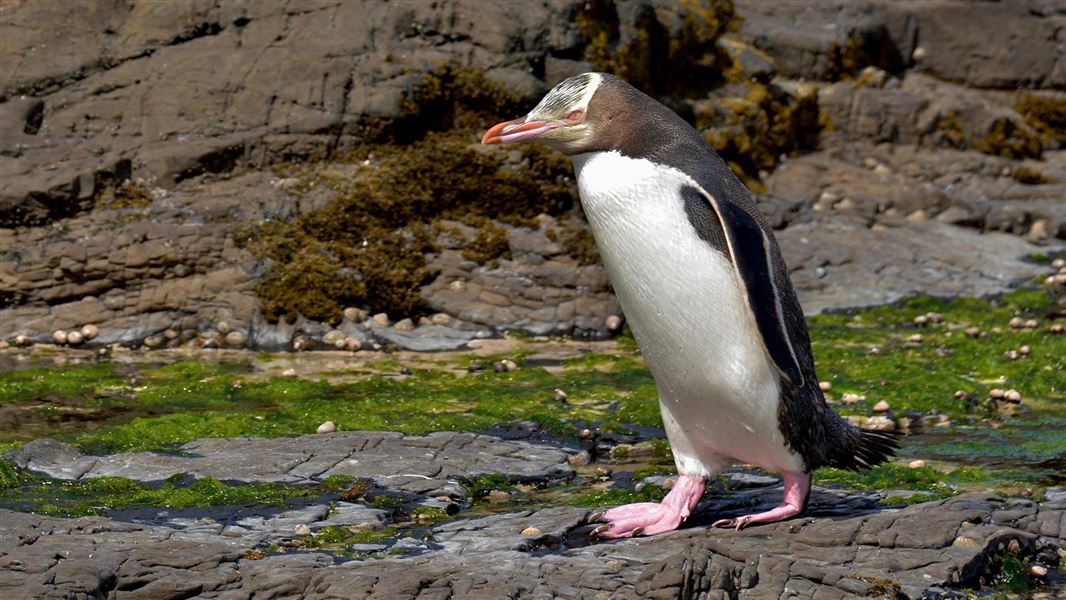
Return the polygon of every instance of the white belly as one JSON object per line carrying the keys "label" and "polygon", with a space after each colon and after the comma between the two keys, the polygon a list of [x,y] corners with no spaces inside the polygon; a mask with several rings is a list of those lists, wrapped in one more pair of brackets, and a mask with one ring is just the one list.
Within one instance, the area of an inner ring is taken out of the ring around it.
{"label": "white belly", "polygon": [[656,382],[666,430],[681,474],[708,475],[737,460],[775,471],[803,471],[802,460],[786,447],[778,425],[779,379],[761,344],[753,318],[730,261],[699,237],[688,220],[679,191],[683,185],[695,185],[684,173],[610,151],[574,156],[582,204],[621,306]]}

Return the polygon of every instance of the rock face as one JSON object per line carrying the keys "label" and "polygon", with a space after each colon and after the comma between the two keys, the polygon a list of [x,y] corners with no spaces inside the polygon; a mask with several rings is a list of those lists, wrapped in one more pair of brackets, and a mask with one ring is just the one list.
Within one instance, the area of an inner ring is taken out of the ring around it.
{"label": "rock face", "polygon": [[[278,3],[148,2],[77,4],[9,1],[3,11],[0,85],[0,335],[49,342],[52,332],[96,325],[101,334],[86,345],[244,345],[266,349],[290,348],[298,338],[319,339],[329,328],[306,320],[272,325],[262,319],[255,287],[271,266],[234,242],[248,224],[294,219],[328,200],[321,192],[301,190],[268,170],[272,163],[333,155],[364,143],[374,122],[399,116],[414,84],[445,61],[478,68],[531,103],[553,82],[590,66],[589,35],[578,26],[584,2],[456,2],[397,2],[375,5],[324,2]],[[993,293],[1038,271],[1021,257],[1061,246],[1066,237],[1066,167],[1054,121],[1036,121],[1007,90],[1025,86],[1051,107],[1066,103],[1062,7],[1038,0],[971,7],[967,2],[737,2],[743,25],[722,45],[741,58],[740,73],[789,89],[814,85],[822,121],[820,149],[784,163],[765,177],[761,204],[778,229],[807,312],[884,301],[912,293]],[[604,320],[620,311],[601,266],[581,264],[546,234],[550,223],[535,228],[504,225],[511,258],[479,265],[452,247],[426,258],[432,278],[420,291],[427,307],[454,318],[444,329],[412,332],[347,328],[346,333],[367,348],[376,342],[420,349],[456,348],[479,334],[514,328],[537,334],[610,335]],[[605,2],[630,41],[638,21],[663,36],[681,26],[643,0]],[[684,113],[712,99],[668,97]]]}
{"label": "rock face", "polygon": [[[766,509],[779,502],[782,491],[775,478],[734,473],[701,504],[684,530],[649,538],[594,544],[587,542],[589,509],[562,507],[459,518],[431,527],[426,535],[357,546],[391,548],[388,558],[345,561],[323,550],[288,553],[270,550],[329,526],[380,526],[390,520],[389,512],[352,502],[311,501],[286,509],[252,506],[178,511],[150,509],[111,512],[110,516],[63,519],[0,510],[0,589],[5,597],[49,597],[138,595],[162,600],[194,596],[236,598],[456,598],[547,597],[592,598],[760,597],[859,598],[886,594],[901,598],[945,597],[956,590],[988,584],[1006,559],[1055,566],[1066,543],[1066,493],[1050,488],[1043,503],[973,494],[899,509],[878,508],[876,495],[815,488],[807,517],[741,531],[709,529],[712,520],[744,511]],[[522,481],[548,481],[570,476],[564,451],[552,447],[467,434],[440,434],[418,437],[368,432],[269,440],[204,440],[185,445],[183,457],[139,453],[87,458],[55,442],[37,441],[8,457],[33,470],[66,479],[116,473],[148,481],[183,470],[247,481],[307,481],[342,472],[371,478],[380,485],[407,494],[410,501],[427,507],[444,492],[463,501],[465,490],[450,481],[492,470]]]}

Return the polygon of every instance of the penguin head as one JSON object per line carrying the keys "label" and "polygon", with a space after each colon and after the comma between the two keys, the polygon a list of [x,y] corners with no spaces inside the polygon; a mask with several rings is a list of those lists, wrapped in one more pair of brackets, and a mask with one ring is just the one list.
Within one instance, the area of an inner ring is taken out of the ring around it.
{"label": "penguin head", "polygon": [[610,121],[610,103],[602,101],[600,97],[617,79],[609,75],[600,73],[584,73],[569,78],[556,85],[526,116],[497,124],[484,133],[482,144],[508,144],[530,140],[540,142],[568,155],[574,155],[594,149],[597,132],[602,129],[603,124]]}

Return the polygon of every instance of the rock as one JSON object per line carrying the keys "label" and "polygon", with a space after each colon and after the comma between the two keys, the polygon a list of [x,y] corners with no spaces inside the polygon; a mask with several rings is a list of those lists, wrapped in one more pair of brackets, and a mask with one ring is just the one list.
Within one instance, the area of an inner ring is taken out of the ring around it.
{"label": "rock", "polygon": [[405,318],[393,324],[393,328],[397,331],[404,332],[408,332],[413,331],[415,327],[413,321],[409,318]]}
{"label": "rock", "polygon": [[553,391],[553,399],[557,402],[564,403],[567,401],[568,397],[567,393],[563,390],[559,388],[555,388]]}
{"label": "rock", "polygon": [[894,431],[896,428],[896,423],[891,418],[881,415],[870,417],[863,423],[863,428],[879,431]]}
{"label": "rock", "polygon": [[535,527],[528,527],[522,530],[521,535],[529,537],[533,537],[538,536],[542,534],[541,530]]}
{"label": "rock", "polygon": [[832,383],[828,381],[820,381],[819,383],[819,387],[823,392],[827,392],[831,390],[832,388]]}
{"label": "rock", "polygon": [[1024,318],[1018,317],[1014,317],[1010,319],[1008,325],[1013,329],[1019,329],[1024,328],[1026,322]]}
{"label": "rock", "polygon": [[62,345],[66,344],[68,340],[68,336],[66,331],[60,330],[55,330],[52,334],[52,339],[54,343],[58,345]]}
{"label": "rock", "polygon": [[300,536],[306,536],[311,534],[311,530],[306,524],[300,523],[295,526],[293,530],[293,534]]}
{"label": "rock", "polygon": [[357,352],[362,349],[362,344],[359,339],[353,338],[346,338],[344,341],[344,345],[345,349],[353,352]]}
{"label": "rock", "polygon": [[616,332],[620,330],[623,324],[622,318],[617,315],[612,314],[607,317],[605,321],[605,326],[608,331],[612,332]]}
{"label": "rock", "polygon": [[446,313],[434,313],[430,318],[431,324],[435,325],[446,326],[450,324],[453,320],[451,316]]}
{"label": "rock", "polygon": [[890,411],[890,406],[888,402],[884,400],[881,400],[874,405],[872,410],[876,413],[886,413]]}
{"label": "rock", "polygon": [[331,433],[336,432],[337,428],[334,422],[330,421],[326,421],[318,426],[316,430],[317,434]]}
{"label": "rock", "polygon": [[1007,393],[1003,390],[998,388],[994,388],[989,391],[989,397],[993,399],[1003,399]]}
{"label": "rock", "polygon": [[920,344],[924,339],[921,334],[913,334],[907,337],[907,342],[913,344]]}
{"label": "rock", "polygon": [[243,347],[247,339],[245,334],[241,331],[233,330],[226,334],[224,338],[226,345],[230,347],[237,348]]}
{"label": "rock", "polygon": [[75,330],[67,333],[66,338],[66,343],[72,346],[80,345],[83,341],[83,337],[79,330]]}
{"label": "rock", "polygon": [[917,469],[924,468],[926,465],[926,461],[919,459],[908,462],[908,468]]}
{"label": "rock", "polygon": [[371,321],[383,327],[388,327],[390,324],[390,319],[386,313],[378,313],[371,316]]}
{"label": "rock", "polygon": [[361,323],[367,319],[367,315],[366,311],[355,307],[348,307],[343,310],[343,318],[348,321],[354,323]]}
{"label": "rock", "polygon": [[293,368],[287,368],[282,371],[281,376],[284,377],[296,377],[297,375],[297,371]]}
{"label": "rock", "polygon": [[499,373],[508,372],[512,372],[518,369],[518,365],[513,361],[509,359],[504,359],[494,363],[494,370]]}
{"label": "rock", "polygon": [[853,405],[865,400],[865,397],[857,394],[851,393],[846,393],[842,395],[841,400],[842,404],[847,405]]}
{"label": "rock", "polygon": [[15,345],[19,347],[26,347],[32,344],[32,340],[28,335],[20,334],[14,337],[14,341]]}
{"label": "rock", "polygon": [[92,340],[96,338],[99,334],[99,330],[97,326],[92,324],[88,324],[83,326],[80,330],[81,335],[85,341]]}
{"label": "rock", "polygon": [[1022,399],[1021,393],[1014,389],[1008,389],[1004,394],[1002,398],[1008,402],[1016,404],[1020,403]]}
{"label": "rock", "polygon": [[215,328],[220,334],[224,336],[233,331],[232,325],[227,321],[220,321],[216,324]]}
{"label": "rock", "polygon": [[162,337],[158,335],[152,335],[144,338],[143,343],[144,346],[149,349],[156,349],[162,346],[164,341]]}

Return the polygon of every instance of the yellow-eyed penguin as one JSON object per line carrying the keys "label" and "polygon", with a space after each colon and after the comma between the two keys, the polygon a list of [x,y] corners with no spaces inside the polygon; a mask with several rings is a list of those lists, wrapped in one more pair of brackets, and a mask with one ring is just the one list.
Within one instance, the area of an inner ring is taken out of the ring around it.
{"label": "yellow-eyed penguin", "polygon": [[783,475],[784,501],[772,510],[713,523],[724,527],[775,522],[798,515],[806,508],[812,471],[823,466],[856,469],[884,462],[898,446],[893,434],[858,429],[829,409],[818,384],[805,320],[775,238],[751,195],[699,133],[671,110],[614,76],[588,72],[558,83],[527,116],[495,125],[484,134],[483,144],[507,144],[534,139],[570,156],[575,166],[582,205],[620,304],[657,385],[663,421],[680,477],[661,503],[639,503],[614,508],[594,518],[607,521],[594,533],[610,539],[675,530],[698,504],[708,478],[738,460]]}

